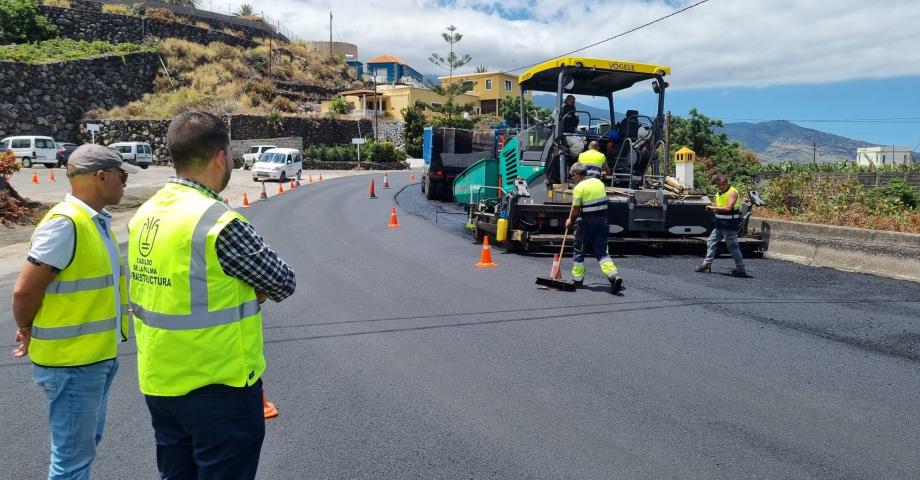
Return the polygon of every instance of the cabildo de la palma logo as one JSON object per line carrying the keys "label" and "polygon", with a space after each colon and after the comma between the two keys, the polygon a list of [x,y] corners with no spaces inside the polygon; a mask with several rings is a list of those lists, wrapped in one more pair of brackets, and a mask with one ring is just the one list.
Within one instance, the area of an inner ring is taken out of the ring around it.
{"label": "cabildo de la palma logo", "polygon": [[142,256],[147,257],[152,250],[155,241],[159,226],[160,219],[153,217],[149,217],[142,227],[140,234],[140,242],[139,251]]}

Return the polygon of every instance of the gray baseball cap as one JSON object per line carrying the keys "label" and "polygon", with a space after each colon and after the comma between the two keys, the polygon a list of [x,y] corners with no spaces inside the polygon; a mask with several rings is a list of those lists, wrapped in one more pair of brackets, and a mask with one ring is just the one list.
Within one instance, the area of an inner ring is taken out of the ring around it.
{"label": "gray baseball cap", "polygon": [[571,174],[577,174],[586,175],[587,173],[587,168],[583,163],[577,162],[570,167],[569,172]]}
{"label": "gray baseball cap", "polygon": [[120,169],[127,173],[134,174],[140,171],[138,167],[123,162],[119,153],[115,150],[105,146],[94,144],[83,144],[73,151],[68,161],[68,169],[68,175],[73,175],[98,171],[115,167]]}

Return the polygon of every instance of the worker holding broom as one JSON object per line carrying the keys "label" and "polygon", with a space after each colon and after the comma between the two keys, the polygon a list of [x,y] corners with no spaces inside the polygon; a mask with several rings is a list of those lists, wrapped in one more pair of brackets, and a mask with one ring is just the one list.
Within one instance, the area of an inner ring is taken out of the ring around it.
{"label": "worker holding broom", "polygon": [[608,199],[604,184],[600,179],[588,176],[588,170],[584,164],[578,162],[570,167],[570,174],[576,184],[572,194],[572,208],[569,216],[566,220],[566,228],[570,227],[581,217],[575,236],[572,275],[575,286],[582,286],[585,274],[584,258],[586,246],[591,248],[603,273],[611,283],[611,293],[619,292],[623,281],[618,275],[617,268],[607,251],[607,243],[609,232],[607,206]]}

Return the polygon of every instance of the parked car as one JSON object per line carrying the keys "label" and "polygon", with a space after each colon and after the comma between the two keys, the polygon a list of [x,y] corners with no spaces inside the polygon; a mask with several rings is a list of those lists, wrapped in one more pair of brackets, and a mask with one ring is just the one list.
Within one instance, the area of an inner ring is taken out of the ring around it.
{"label": "parked car", "polygon": [[243,168],[246,170],[250,169],[257,160],[258,162],[260,155],[268,150],[278,148],[274,145],[254,145],[249,148],[243,155]]}
{"label": "parked car", "polygon": [[58,148],[56,157],[57,159],[57,165],[60,167],[66,166],[69,160],[71,153],[79,146],[76,144],[63,142],[65,143],[57,143]]}
{"label": "parked car", "polygon": [[152,150],[149,144],[145,142],[116,142],[108,146],[118,151],[124,161],[130,164],[138,166],[143,169],[148,168],[153,162],[153,157]]}
{"label": "parked car", "polygon": [[10,149],[21,163],[23,167],[28,168],[33,166],[33,164],[40,163],[49,168],[57,167],[57,146],[55,142],[51,137],[39,136],[13,136],[0,140],[0,144]]}
{"label": "parked car", "polygon": [[283,182],[289,179],[298,178],[302,171],[303,162],[303,158],[301,154],[298,150],[289,148],[275,148],[262,153],[260,158],[252,165],[252,175],[254,181],[262,181],[271,179]]}

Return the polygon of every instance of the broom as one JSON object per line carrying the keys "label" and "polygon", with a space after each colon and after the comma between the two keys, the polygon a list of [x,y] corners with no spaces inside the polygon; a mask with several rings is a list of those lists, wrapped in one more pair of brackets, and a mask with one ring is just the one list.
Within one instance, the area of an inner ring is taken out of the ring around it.
{"label": "broom", "polygon": [[[564,291],[576,291],[575,281],[559,279],[549,277],[537,276],[535,284]],[[563,257],[569,227],[567,226],[564,231],[563,241],[562,242],[559,255],[560,261],[560,272],[561,270],[561,260]],[[570,210],[568,218],[571,218],[571,214],[574,209],[574,203]]]}

